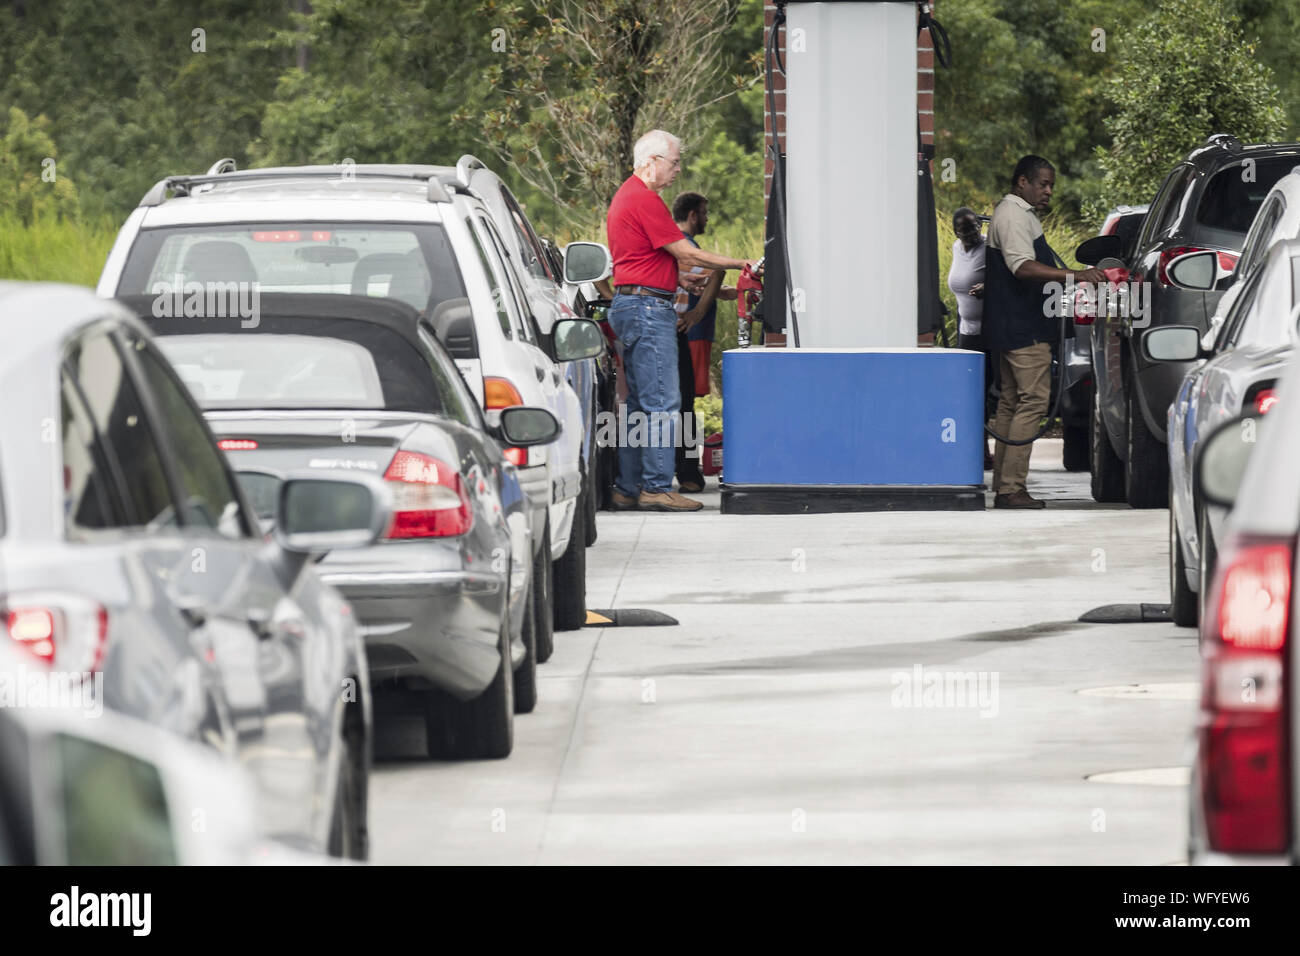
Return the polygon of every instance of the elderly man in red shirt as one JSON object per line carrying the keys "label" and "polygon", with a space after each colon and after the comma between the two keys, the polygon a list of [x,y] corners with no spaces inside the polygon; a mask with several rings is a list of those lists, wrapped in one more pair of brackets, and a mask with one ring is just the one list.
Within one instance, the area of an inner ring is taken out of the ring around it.
{"label": "elderly man in red shirt", "polygon": [[751,262],[709,253],[691,244],[681,233],[659,193],[674,181],[681,167],[680,140],[663,130],[652,130],[635,142],[633,154],[634,172],[616,192],[607,214],[607,234],[614,263],[615,296],[608,314],[608,321],[622,343],[628,394],[627,439],[619,447],[619,473],[613,495],[616,510],[698,511],[703,504],[673,492],[677,420],[680,404],[678,373],[675,299],[679,270],[699,266],[714,270],[741,269]]}

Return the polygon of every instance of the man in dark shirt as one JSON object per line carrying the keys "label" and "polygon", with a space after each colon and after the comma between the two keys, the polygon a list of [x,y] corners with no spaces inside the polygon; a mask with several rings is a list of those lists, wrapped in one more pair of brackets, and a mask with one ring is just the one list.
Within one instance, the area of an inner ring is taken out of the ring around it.
{"label": "man in dark shirt", "polygon": [[[1012,189],[995,208],[988,231],[983,328],[986,349],[1000,353],[1000,395],[994,431],[1010,440],[1032,439],[1047,411],[1050,392],[1051,342],[1059,336],[1059,322],[1045,306],[1047,283],[1063,283],[1071,274],[1079,281],[1105,283],[1105,275],[1095,268],[1073,271],[1056,267],[1056,255],[1046,241],[1038,216],[1048,209],[1055,182],[1054,167],[1044,158],[1028,154],[1018,162],[1011,179]],[[996,508],[1032,509],[1045,507],[1045,502],[1028,494],[1027,481],[1032,443],[1011,445],[998,440],[994,457],[993,482]]]}
{"label": "man in dark shirt", "polygon": [[696,511],[703,505],[672,491],[677,438],[675,420],[681,408],[677,355],[675,296],[679,270],[697,266],[712,269],[741,269],[750,263],[700,250],[683,236],[658,192],[672,184],[681,166],[680,142],[669,133],[656,129],[642,136],[634,146],[634,172],[616,192],[607,215],[607,234],[614,263],[615,294],[607,319],[622,343],[627,387],[627,439],[619,447],[619,472],[613,496],[617,510]]}

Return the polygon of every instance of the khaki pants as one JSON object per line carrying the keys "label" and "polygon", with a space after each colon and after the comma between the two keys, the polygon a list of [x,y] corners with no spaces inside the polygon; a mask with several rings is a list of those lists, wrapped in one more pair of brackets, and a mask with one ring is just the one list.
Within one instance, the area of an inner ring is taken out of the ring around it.
{"label": "khaki pants", "polygon": [[[995,432],[1010,439],[1025,439],[1035,435],[1047,411],[1050,394],[1051,349],[1049,343],[1039,343],[1000,354],[1000,371],[1001,393],[996,415]],[[993,485],[996,494],[1001,495],[1025,491],[1032,444],[1013,446],[997,441],[994,458]]]}

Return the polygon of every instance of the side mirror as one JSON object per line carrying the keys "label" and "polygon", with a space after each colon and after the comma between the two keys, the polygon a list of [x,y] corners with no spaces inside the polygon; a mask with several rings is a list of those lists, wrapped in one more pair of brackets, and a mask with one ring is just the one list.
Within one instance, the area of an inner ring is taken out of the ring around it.
{"label": "side mirror", "polygon": [[596,357],[602,354],[606,345],[605,337],[599,326],[593,320],[581,318],[565,318],[556,322],[553,331],[554,353],[557,362],[573,361]]}
{"label": "side mirror", "polygon": [[1246,415],[1226,423],[1210,434],[1202,444],[1194,464],[1194,481],[1196,493],[1202,500],[1215,505],[1231,508],[1234,504],[1252,451],[1257,443],[1260,416]]}
{"label": "side mirror", "polygon": [[391,493],[380,480],[355,474],[345,479],[306,477],[290,477],[280,484],[275,534],[281,545],[287,551],[305,554],[365,547],[375,543],[384,533],[391,515]]}
{"label": "side mirror", "polygon": [[1166,273],[1172,284],[1179,288],[1195,291],[1214,291],[1220,280],[1233,276],[1233,270],[1223,268],[1219,260],[1219,253],[1213,250],[1202,250],[1183,254],[1170,261],[1166,269]]}
{"label": "side mirror", "polygon": [[574,284],[599,281],[612,275],[613,267],[611,254],[604,244],[589,242],[574,242],[566,245],[563,252],[564,272],[565,281]]}
{"label": "side mirror", "polygon": [[1076,260],[1086,265],[1095,266],[1104,258],[1121,258],[1124,253],[1124,242],[1121,237],[1114,235],[1103,235],[1093,237],[1080,244],[1075,251]]}
{"label": "side mirror", "polygon": [[1166,326],[1148,330],[1142,337],[1142,346],[1148,359],[1157,362],[1170,362],[1191,361],[1201,357],[1201,332],[1197,327],[1184,325]]}
{"label": "side mirror", "polygon": [[548,410],[540,407],[514,406],[501,411],[499,424],[495,431],[509,446],[526,447],[548,444],[560,435],[562,429],[559,420]]}

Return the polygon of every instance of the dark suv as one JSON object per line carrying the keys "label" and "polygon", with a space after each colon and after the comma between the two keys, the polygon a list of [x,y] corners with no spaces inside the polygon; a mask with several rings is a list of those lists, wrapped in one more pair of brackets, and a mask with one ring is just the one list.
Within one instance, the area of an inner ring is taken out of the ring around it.
{"label": "dark suv", "polygon": [[1120,236],[1097,236],[1081,245],[1075,255],[1081,263],[1094,264],[1105,258],[1123,260],[1127,281],[1142,284],[1140,292],[1144,315],[1132,308],[1097,319],[1092,336],[1092,364],[1097,391],[1091,423],[1093,497],[1098,501],[1127,501],[1135,508],[1166,507],[1168,490],[1168,459],[1165,445],[1167,413],[1190,363],[1150,362],[1138,342],[1147,328],[1177,324],[1194,325],[1204,331],[1229,278],[1211,292],[1189,291],[1172,286],[1165,270],[1172,259],[1195,250],[1217,250],[1222,269],[1232,271],[1256,212],[1274,184],[1300,162],[1300,143],[1244,146],[1233,137],[1217,133],[1179,163],[1160,186],[1134,245],[1126,250]]}

